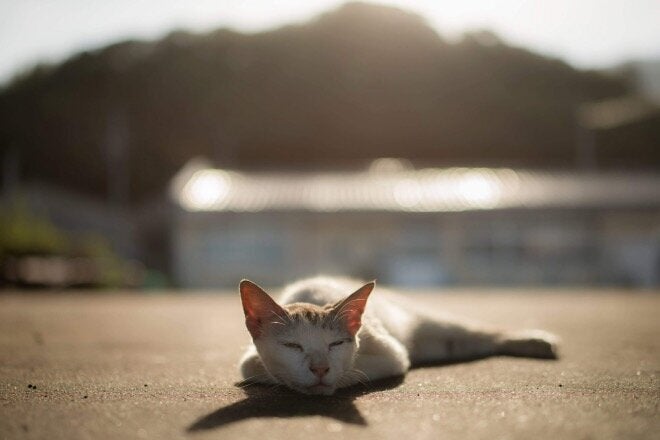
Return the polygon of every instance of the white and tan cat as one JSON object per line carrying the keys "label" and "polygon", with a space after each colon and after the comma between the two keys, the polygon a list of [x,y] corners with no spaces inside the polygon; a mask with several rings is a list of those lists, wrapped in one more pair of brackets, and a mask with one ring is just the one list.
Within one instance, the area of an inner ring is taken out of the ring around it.
{"label": "white and tan cat", "polygon": [[504,355],[546,358],[554,358],[558,355],[556,337],[541,330],[529,330],[512,333],[487,329],[479,325],[420,309],[404,298],[381,288],[366,304],[375,286],[374,282],[365,284],[349,279],[329,277],[317,277],[292,283],[284,289],[279,305],[257,285],[247,280],[240,281],[240,291],[247,327],[255,343],[250,346],[240,362],[241,373],[247,382],[274,384],[282,384],[305,394],[332,394],[336,389],[379,379],[405,374],[411,365],[438,362],[453,362],[495,355]]}

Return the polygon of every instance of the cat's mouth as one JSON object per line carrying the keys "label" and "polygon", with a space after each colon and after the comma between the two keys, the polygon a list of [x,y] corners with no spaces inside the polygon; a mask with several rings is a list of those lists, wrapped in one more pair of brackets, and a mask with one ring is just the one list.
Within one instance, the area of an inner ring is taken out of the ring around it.
{"label": "cat's mouth", "polygon": [[312,394],[329,395],[334,393],[335,387],[331,385],[328,385],[322,382],[317,382],[319,383],[309,386],[298,386],[292,387],[296,390],[305,394]]}
{"label": "cat's mouth", "polygon": [[318,384],[308,387],[306,387],[308,393],[311,394],[332,394],[334,391],[334,387],[320,382]]}

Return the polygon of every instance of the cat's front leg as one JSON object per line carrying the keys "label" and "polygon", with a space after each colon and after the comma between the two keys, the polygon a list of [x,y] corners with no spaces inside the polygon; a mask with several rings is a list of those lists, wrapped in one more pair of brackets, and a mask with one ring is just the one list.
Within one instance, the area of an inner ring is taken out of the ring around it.
{"label": "cat's front leg", "polygon": [[262,384],[274,384],[278,383],[266,370],[255,348],[252,344],[240,360],[240,369],[243,379],[242,383],[246,385],[259,383]]}
{"label": "cat's front leg", "polygon": [[395,339],[389,335],[379,335],[377,336],[369,335],[362,340],[354,364],[353,369],[348,371],[341,380],[339,387],[347,387],[360,383],[365,384],[369,382],[391,377],[401,376],[405,374],[410,367],[410,362],[407,351],[404,346]]}

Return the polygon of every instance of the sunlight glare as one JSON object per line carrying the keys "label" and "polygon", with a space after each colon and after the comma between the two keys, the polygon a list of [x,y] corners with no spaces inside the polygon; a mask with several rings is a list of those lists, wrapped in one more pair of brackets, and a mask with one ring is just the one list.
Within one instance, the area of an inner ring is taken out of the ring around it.
{"label": "sunlight glare", "polygon": [[194,173],[190,179],[185,185],[181,194],[181,203],[186,209],[194,211],[207,209],[217,207],[223,203],[227,198],[230,192],[231,186],[231,179],[227,172],[219,170],[201,170]]}
{"label": "sunlight glare", "polygon": [[394,198],[398,205],[405,209],[411,209],[418,205],[422,200],[423,196],[422,192],[422,188],[418,181],[410,178],[406,178],[397,183],[394,189]]}
{"label": "sunlight glare", "polygon": [[461,177],[458,183],[458,192],[468,205],[479,208],[490,208],[496,206],[501,196],[502,191],[500,183],[496,176],[489,170],[478,169],[469,171]]}

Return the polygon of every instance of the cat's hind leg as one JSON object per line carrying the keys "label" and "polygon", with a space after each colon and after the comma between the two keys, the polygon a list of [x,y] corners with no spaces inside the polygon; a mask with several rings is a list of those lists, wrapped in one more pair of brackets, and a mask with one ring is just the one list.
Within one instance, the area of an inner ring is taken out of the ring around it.
{"label": "cat's hind leg", "polygon": [[497,354],[500,334],[476,327],[464,325],[457,323],[424,319],[414,328],[407,342],[411,360],[416,365],[434,363],[449,363],[486,357]]}
{"label": "cat's hind leg", "polygon": [[557,358],[557,338],[549,333],[537,330],[531,330],[515,332],[508,332],[489,329],[470,323],[464,323],[457,321],[445,321],[438,319],[425,319],[418,324],[411,334],[406,344],[410,354],[411,361],[415,364],[441,363],[445,362],[449,363],[482,358],[495,355],[503,355],[542,358]]}
{"label": "cat's hind leg", "polygon": [[506,332],[501,335],[498,347],[498,354],[502,355],[526,357],[538,358],[555,359],[558,357],[558,338],[554,335],[548,332],[540,330],[524,330],[513,332]]}

